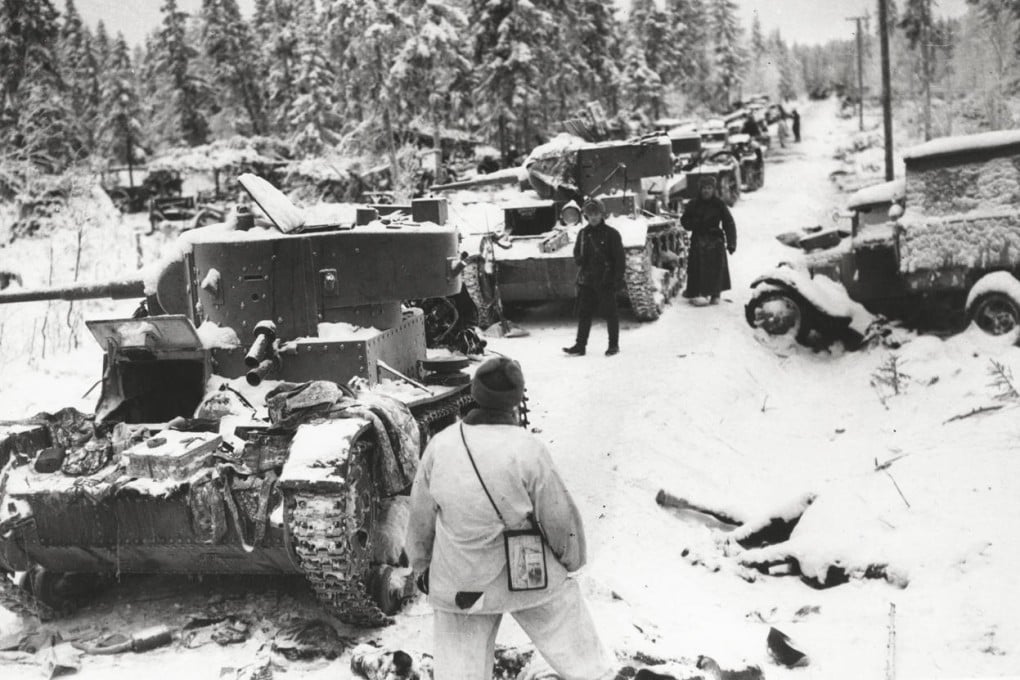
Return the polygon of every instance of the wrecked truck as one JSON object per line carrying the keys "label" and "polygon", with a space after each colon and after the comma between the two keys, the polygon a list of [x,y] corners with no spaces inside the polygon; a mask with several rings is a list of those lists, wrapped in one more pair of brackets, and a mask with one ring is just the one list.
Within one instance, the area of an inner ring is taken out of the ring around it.
{"label": "wrecked truck", "polygon": [[[454,421],[472,404],[466,358],[427,355],[423,312],[400,304],[409,297],[451,295],[460,289],[456,231],[432,225],[349,226],[313,220],[261,177],[241,175],[241,183],[273,223],[266,228],[241,219],[188,231],[162,262],[129,280],[63,289],[0,292],[0,304],[55,299],[146,297],[134,318],[92,319],[86,325],[104,351],[100,396],[93,415],[70,408],[0,425],[0,607],[47,617],[65,605],[55,584],[77,575],[140,573],[303,575],[329,613],[358,626],[383,626],[412,590],[402,548],[410,487],[421,451],[430,435]],[[18,571],[30,575],[15,586]]]}
{"label": "wrecked truck", "polygon": [[862,340],[869,312],[901,321],[911,327],[939,332],[959,332],[970,322],[991,335],[1007,335],[1020,327],[1020,185],[1020,129],[938,139],[905,151],[906,174],[901,180],[862,189],[851,198],[851,230],[833,229],[782,241],[805,251],[806,270],[784,265],[752,282],[753,294],[745,309],[748,324],[771,335],[790,335],[805,344],[813,333],[824,339],[842,339],[852,345]]}

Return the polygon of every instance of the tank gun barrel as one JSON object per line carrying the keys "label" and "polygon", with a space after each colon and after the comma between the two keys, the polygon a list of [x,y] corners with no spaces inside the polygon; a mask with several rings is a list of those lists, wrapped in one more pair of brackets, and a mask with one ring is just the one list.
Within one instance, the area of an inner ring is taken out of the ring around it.
{"label": "tank gun barrel", "polygon": [[145,294],[144,282],[140,279],[129,279],[55,287],[0,292],[0,305],[5,304],[51,300],[64,300],[68,301],[106,298],[119,299],[142,298]]}

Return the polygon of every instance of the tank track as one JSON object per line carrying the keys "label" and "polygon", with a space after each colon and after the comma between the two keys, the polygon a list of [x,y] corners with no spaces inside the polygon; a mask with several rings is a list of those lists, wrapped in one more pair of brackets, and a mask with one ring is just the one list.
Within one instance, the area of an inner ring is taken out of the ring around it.
{"label": "tank track", "polygon": [[0,608],[6,609],[14,614],[26,617],[36,617],[43,621],[49,621],[58,618],[58,612],[35,597],[30,593],[11,581],[7,574],[0,572]]}
{"label": "tank track", "polygon": [[686,263],[680,263],[672,273],[665,279],[665,289],[661,291],[661,301],[656,299],[656,292],[653,279],[652,242],[648,241],[643,249],[628,250],[625,255],[625,286],[630,305],[637,319],[641,321],[653,321],[659,318],[665,305],[678,293],[684,282],[686,270]]}
{"label": "tank track", "polygon": [[[371,473],[367,465],[367,443],[356,444],[350,454],[346,477],[348,487],[343,491],[327,493],[308,491],[295,492],[285,507],[285,518],[299,566],[322,605],[331,613],[346,623],[362,627],[380,627],[392,624],[394,620],[380,609],[369,593],[366,582],[372,552],[371,531],[375,516],[374,496],[371,483]],[[415,415],[424,435],[431,435],[433,425],[451,416],[459,415],[463,407],[472,402],[471,394],[462,392],[423,409]]]}

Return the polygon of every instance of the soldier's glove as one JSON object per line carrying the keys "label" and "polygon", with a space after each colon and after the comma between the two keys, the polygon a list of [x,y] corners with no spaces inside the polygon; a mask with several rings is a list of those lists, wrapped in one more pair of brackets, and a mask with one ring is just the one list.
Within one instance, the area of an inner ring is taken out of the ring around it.
{"label": "soldier's glove", "polygon": [[418,575],[415,582],[418,589],[424,594],[429,595],[429,569],[426,569],[425,571]]}
{"label": "soldier's glove", "polygon": [[735,254],[736,248],[735,246],[731,246],[727,248],[727,249],[730,255],[731,255]]}

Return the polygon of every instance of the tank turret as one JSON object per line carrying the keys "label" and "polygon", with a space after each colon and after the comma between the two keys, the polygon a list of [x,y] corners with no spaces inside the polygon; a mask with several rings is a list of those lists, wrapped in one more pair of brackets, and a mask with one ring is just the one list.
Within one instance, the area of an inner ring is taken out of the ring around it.
{"label": "tank turret", "polygon": [[635,140],[588,143],[576,137],[562,135],[549,143],[536,148],[525,162],[531,186],[541,197],[558,201],[579,200],[595,196],[610,197],[614,195],[637,197],[639,206],[643,201],[644,193],[642,180],[646,178],[663,177],[673,174],[670,140],[662,135],[653,135]]}

